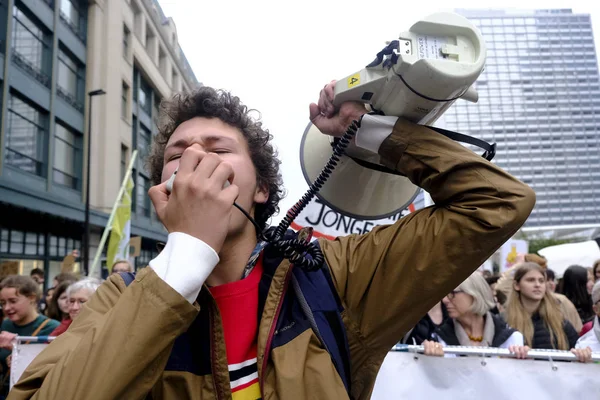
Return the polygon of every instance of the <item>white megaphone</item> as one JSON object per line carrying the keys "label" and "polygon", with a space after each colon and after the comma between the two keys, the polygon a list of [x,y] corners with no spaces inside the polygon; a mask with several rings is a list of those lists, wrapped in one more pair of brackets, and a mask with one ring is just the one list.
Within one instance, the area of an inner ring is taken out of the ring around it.
{"label": "white megaphone", "polygon": [[[389,43],[365,69],[336,82],[334,104],[339,105],[346,101],[359,101],[370,104],[371,108],[390,116],[398,116],[422,125],[432,125],[459,97],[476,103],[479,97],[472,86],[483,70],[486,56],[485,43],[478,29],[462,16],[451,13],[436,13],[416,23],[407,31],[400,34],[399,39]],[[379,155],[350,146],[317,195],[329,207],[343,214],[360,219],[380,219],[399,213],[412,203],[420,190],[405,177],[364,166],[362,160],[371,164],[380,165]],[[303,173],[309,185],[315,181],[332,154],[333,137],[322,134],[314,125],[309,124],[304,133],[301,144],[300,159]]]}

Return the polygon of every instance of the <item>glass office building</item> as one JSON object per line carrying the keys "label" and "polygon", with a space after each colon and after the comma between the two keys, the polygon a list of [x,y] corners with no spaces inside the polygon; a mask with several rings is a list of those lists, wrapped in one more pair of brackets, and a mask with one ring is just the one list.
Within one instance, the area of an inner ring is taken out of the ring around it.
{"label": "glass office building", "polygon": [[600,90],[598,66],[591,25],[590,15],[575,14],[570,10],[539,10],[527,12],[496,10],[457,10],[480,29],[486,41],[488,52],[486,69],[475,85],[480,97],[478,104],[459,101],[447,111],[441,123],[448,129],[469,134],[498,144],[496,163],[532,187],[537,192],[537,204],[525,227],[536,227],[600,224],[600,114]]}

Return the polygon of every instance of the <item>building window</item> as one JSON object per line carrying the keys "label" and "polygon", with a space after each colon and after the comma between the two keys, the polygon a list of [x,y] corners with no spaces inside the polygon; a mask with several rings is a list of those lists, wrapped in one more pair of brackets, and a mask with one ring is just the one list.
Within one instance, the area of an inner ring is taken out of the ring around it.
{"label": "building window", "polygon": [[50,44],[51,40],[50,35],[46,33],[38,22],[28,16],[15,5],[13,9],[12,56],[13,61],[46,87],[50,88],[50,72],[52,67],[51,52]]}
{"label": "building window", "polygon": [[8,100],[8,123],[6,139],[6,151],[5,155],[7,164],[39,176],[45,176],[46,172],[46,157],[48,145],[47,140],[47,116],[32,106],[11,93]]}
{"label": "building window", "polygon": [[141,109],[149,115],[151,114],[151,97],[152,89],[150,85],[146,81],[143,77],[140,76],[140,85],[138,93],[138,102]]}
{"label": "building window", "polygon": [[136,141],[138,153],[138,158],[142,165],[145,163],[147,157],[151,146],[151,134],[150,130],[140,123],[139,127],[138,136]]}
{"label": "building window", "polygon": [[137,208],[137,214],[149,218],[151,214],[151,202],[149,197],[148,192],[150,188],[150,179],[144,175],[140,173],[137,180],[136,186]]}
{"label": "building window", "polygon": [[61,49],[59,49],[58,60],[58,70],[57,93],[60,97],[76,109],[82,113],[84,109],[83,100],[83,96],[85,81],[83,69],[83,65],[80,63],[73,57]]}
{"label": "building window", "polygon": [[154,104],[152,112],[152,118],[155,125],[155,126],[159,126],[160,110],[161,99],[160,95],[156,92],[154,92]]}
{"label": "building window", "polygon": [[159,48],[159,70],[162,75],[166,79],[168,71],[167,72],[168,60],[167,54],[162,45],[160,45]]}
{"label": "building window", "polygon": [[86,19],[87,11],[83,2],[76,0],[60,0],[60,15],[61,19],[79,39],[85,42],[86,36]]}
{"label": "building window", "polygon": [[128,104],[129,86],[125,83],[123,81],[122,86],[122,102],[121,106],[122,118],[126,120],[128,120],[129,113],[128,110]]}
{"label": "building window", "polygon": [[124,178],[127,171],[127,163],[128,149],[126,145],[121,144],[121,171],[120,169],[121,175],[121,180],[122,182]]}
{"label": "building window", "polygon": [[146,29],[145,47],[148,54],[154,63],[156,63],[156,36],[150,27],[150,24],[147,24]]}
{"label": "building window", "polygon": [[179,76],[176,71],[176,69],[177,68],[173,67],[172,72],[172,88],[171,88],[174,92],[178,92],[180,91],[179,86]]}
{"label": "building window", "polygon": [[55,125],[54,140],[54,155],[53,178],[55,183],[77,190],[81,190],[81,181],[80,176],[82,169],[82,135],[68,128],[57,122]]}
{"label": "building window", "polygon": [[130,32],[128,28],[124,24],[123,29],[123,57],[128,60],[129,58],[129,50]]}

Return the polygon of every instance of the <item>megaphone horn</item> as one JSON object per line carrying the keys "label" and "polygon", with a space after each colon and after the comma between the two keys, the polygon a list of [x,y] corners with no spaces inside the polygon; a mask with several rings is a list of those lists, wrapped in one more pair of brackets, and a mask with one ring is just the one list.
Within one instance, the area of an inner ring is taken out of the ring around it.
{"label": "megaphone horn", "polygon": [[[376,165],[380,164],[379,155],[355,147],[347,148],[346,155],[341,156],[336,168],[332,171],[330,176],[316,196],[329,207],[343,214],[357,219],[368,220],[382,219],[399,213],[410,205],[418,194],[420,189],[409,181],[406,177],[382,171],[378,169],[365,168],[364,163],[360,164],[351,157]],[[300,148],[300,158],[302,171],[307,182],[314,182],[322,171],[322,166],[326,164],[331,157],[334,138],[321,133],[317,127],[310,122],[303,135]]]}

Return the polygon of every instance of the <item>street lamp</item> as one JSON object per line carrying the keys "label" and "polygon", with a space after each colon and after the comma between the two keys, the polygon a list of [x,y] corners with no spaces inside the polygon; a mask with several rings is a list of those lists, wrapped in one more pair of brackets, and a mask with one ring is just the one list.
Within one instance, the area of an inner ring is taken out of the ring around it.
{"label": "street lamp", "polygon": [[84,225],[83,250],[83,261],[84,271],[86,275],[88,274],[89,258],[89,249],[90,227],[89,221],[90,207],[90,179],[91,175],[90,170],[91,151],[92,113],[92,98],[95,96],[107,94],[101,89],[88,92],[89,99],[88,102],[89,109],[88,116],[88,133],[87,156],[86,188],[85,220]]}

